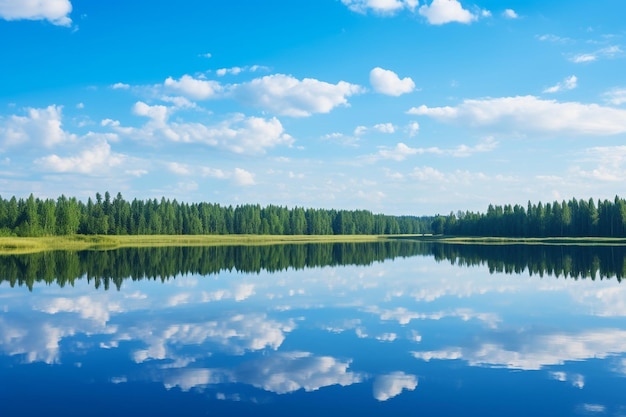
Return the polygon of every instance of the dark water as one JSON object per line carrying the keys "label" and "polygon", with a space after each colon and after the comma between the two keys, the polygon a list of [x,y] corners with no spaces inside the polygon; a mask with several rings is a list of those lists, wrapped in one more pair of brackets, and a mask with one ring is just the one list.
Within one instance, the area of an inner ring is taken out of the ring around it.
{"label": "dark water", "polygon": [[168,416],[172,415],[285,416],[355,415],[484,416],[626,416],[626,287],[624,282],[626,250],[620,247],[435,245],[416,242],[390,242],[377,244],[286,245],[253,247],[131,249],[101,252],[65,252],[0,258],[0,416]]}

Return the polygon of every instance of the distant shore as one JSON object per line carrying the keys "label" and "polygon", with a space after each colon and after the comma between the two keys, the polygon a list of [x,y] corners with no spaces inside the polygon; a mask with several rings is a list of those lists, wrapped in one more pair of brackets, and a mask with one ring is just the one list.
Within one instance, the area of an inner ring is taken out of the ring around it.
{"label": "distant shore", "polygon": [[0,237],[0,255],[33,253],[56,250],[103,250],[130,247],[198,246],[253,245],[294,244],[312,243],[355,242],[376,242],[388,240],[416,240],[428,242],[467,244],[543,244],[566,245],[626,245],[626,238],[577,237],[573,238],[511,238],[489,237],[466,237],[419,235],[241,235],[234,234],[230,235],[80,235],[36,237]]}
{"label": "distant shore", "polygon": [[[241,245],[264,245],[281,244],[351,242],[374,242],[388,239],[391,235],[243,235],[234,234],[230,235],[84,235],[33,237],[0,237],[0,255],[13,254],[22,254],[56,250],[97,250],[114,249],[126,247],[198,246]],[[417,236],[403,236],[417,238]]]}

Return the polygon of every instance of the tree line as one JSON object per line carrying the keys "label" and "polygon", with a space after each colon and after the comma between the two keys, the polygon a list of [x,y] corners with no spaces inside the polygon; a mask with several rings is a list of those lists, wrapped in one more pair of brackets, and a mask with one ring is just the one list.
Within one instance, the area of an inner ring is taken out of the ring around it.
{"label": "tree line", "polygon": [[96,192],[95,199],[89,198],[86,203],[75,198],[62,195],[55,200],[35,198],[32,194],[27,198],[0,198],[0,236],[47,236],[81,234],[90,235],[158,235],[243,234],[291,235],[410,234],[429,233],[433,217],[395,216],[373,213],[366,210],[343,210],[304,208],[300,207],[290,208],[275,205],[263,206],[251,204],[232,206],[224,206],[212,203],[187,203],[164,198],[126,201],[119,192],[113,199],[108,191],[104,195]]}
{"label": "tree line", "polygon": [[592,199],[586,200],[580,199],[542,204],[541,202],[534,204],[529,201],[526,208],[520,205],[490,205],[485,213],[465,212],[451,213],[447,216],[435,216],[431,226],[434,234],[465,236],[530,237],[626,237],[626,201],[616,195],[613,201],[605,199],[596,202]]}

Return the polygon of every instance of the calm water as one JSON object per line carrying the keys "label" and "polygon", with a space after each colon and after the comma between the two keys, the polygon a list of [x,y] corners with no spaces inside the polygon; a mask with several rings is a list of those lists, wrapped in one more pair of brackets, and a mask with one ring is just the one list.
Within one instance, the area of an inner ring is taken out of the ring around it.
{"label": "calm water", "polygon": [[292,416],[399,415],[436,416],[626,416],[626,316],[625,249],[616,247],[427,245],[413,241],[381,244],[290,245],[247,248],[177,248],[43,254],[0,258],[0,416],[159,416],[182,415]]}

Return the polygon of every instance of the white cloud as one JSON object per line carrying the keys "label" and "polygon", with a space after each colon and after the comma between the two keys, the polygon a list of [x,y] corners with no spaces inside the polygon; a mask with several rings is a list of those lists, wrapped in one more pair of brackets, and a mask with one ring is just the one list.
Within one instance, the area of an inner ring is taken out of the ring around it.
{"label": "white cloud", "polygon": [[604,96],[607,102],[614,105],[620,105],[626,103],[626,88],[615,88],[605,93]]}
{"label": "white cloud", "polygon": [[241,168],[235,168],[234,174],[233,176],[234,180],[237,185],[246,186],[254,185],[256,183],[255,181],[254,174]]}
{"label": "white cloud", "polygon": [[543,34],[545,35],[541,35],[537,36],[537,39],[543,42],[545,41],[549,42],[558,43],[565,43],[573,41],[569,38],[559,36],[552,34]]}
{"label": "white cloud", "polygon": [[456,107],[434,107],[430,108],[424,105],[410,109],[407,114],[428,116],[444,122],[458,122],[476,127],[485,126],[495,127],[499,126],[504,128],[508,131],[552,133],[580,135],[612,135],[626,132],[626,110],[600,106],[596,104],[584,104],[576,102],[565,102],[561,103],[554,100],[545,100],[532,96],[518,96],[512,97],[477,99],[468,99]]}
{"label": "white cloud", "polygon": [[503,13],[503,15],[505,18],[512,19],[516,19],[520,16],[512,9],[506,9]]}
{"label": "white cloud", "polygon": [[99,140],[89,146],[83,149],[78,155],[66,157],[62,157],[55,154],[37,159],[34,163],[43,169],[55,172],[64,173],[96,174],[97,175],[109,173],[111,168],[117,167],[123,163],[126,158],[124,155],[113,153],[110,146],[106,140]]}
{"label": "white cloud", "polygon": [[171,172],[178,175],[190,175],[192,172],[190,168],[187,164],[183,164],[176,162],[169,162],[167,163],[166,164],[166,168]]}
{"label": "white cloud", "polygon": [[305,117],[317,113],[327,113],[336,107],[342,105],[348,105],[347,98],[364,91],[362,87],[342,81],[333,84],[309,78],[299,80],[291,76],[282,74],[274,74],[255,79],[249,82],[232,86],[231,90],[234,96],[242,101],[278,114],[296,117]]}
{"label": "white cloud", "polygon": [[409,137],[413,137],[417,135],[419,131],[420,126],[418,122],[411,122],[406,128]]}
{"label": "white cloud", "polygon": [[0,18],[7,20],[46,20],[55,25],[64,26],[70,26],[72,21],[69,15],[72,10],[72,3],[68,0],[0,0]]}
{"label": "white cloud", "polygon": [[587,178],[597,181],[620,182],[626,180],[626,146],[609,146],[605,147],[593,147],[584,150],[584,157],[583,162],[589,162],[597,166],[588,170],[577,167],[572,168],[571,173],[576,176]]}
{"label": "white cloud", "polygon": [[452,172],[445,173],[431,167],[426,166],[422,167],[415,167],[408,175],[409,177],[422,182],[438,184],[451,184],[474,185],[479,181],[483,182],[490,179],[507,180],[507,177],[491,177],[491,178],[480,172],[473,172],[461,170],[456,170]]}
{"label": "white cloud", "polygon": [[566,78],[562,81],[551,87],[547,88],[542,92],[546,93],[553,93],[575,89],[577,86],[577,77],[574,75]]}
{"label": "white cloud", "polygon": [[169,90],[174,91],[192,99],[199,100],[204,100],[217,97],[222,92],[223,88],[218,82],[210,80],[203,80],[194,78],[188,75],[183,75],[179,80],[175,80],[171,77],[169,77],[165,80],[164,85]]}
{"label": "white cloud", "polygon": [[160,105],[151,106],[143,102],[137,102],[133,108],[133,114],[150,118],[147,123],[138,128],[120,126],[119,122],[111,120],[103,121],[103,125],[109,126],[117,132],[134,139],[153,140],[163,138],[170,141],[188,143],[201,143],[225,149],[237,153],[247,154],[264,153],[266,149],[279,145],[292,145],[294,139],[284,132],[284,128],[277,118],[265,119],[257,117],[246,117],[238,113],[215,125],[210,126],[200,123],[170,122],[169,117],[177,108]]}
{"label": "white cloud", "polygon": [[403,94],[412,92],[415,88],[415,84],[411,78],[407,77],[400,79],[398,75],[395,72],[378,67],[376,67],[370,71],[370,83],[375,91],[382,94],[393,96],[399,96]]}
{"label": "white cloud", "polygon": [[383,123],[379,124],[375,124],[373,128],[377,131],[381,133],[386,133],[390,134],[395,132],[395,126],[391,123]]}
{"label": "white cloud", "polygon": [[367,132],[368,128],[365,126],[360,125],[355,128],[353,133],[355,136],[359,136],[365,134],[363,133]]}
{"label": "white cloud", "polygon": [[601,58],[613,58],[623,53],[620,47],[614,45],[589,53],[578,54],[571,57],[569,61],[576,63],[585,63],[592,62],[596,61]]}
{"label": "white cloud", "polygon": [[399,371],[384,375],[377,376],[374,381],[373,386],[373,397],[379,401],[384,401],[397,396],[402,393],[403,390],[414,391],[418,384],[417,376],[408,374]]}
{"label": "white cloud", "polygon": [[229,176],[223,171],[224,170],[207,167],[202,167],[201,170],[202,176],[216,178],[221,179],[226,178]]}
{"label": "white cloud", "polygon": [[119,82],[112,85],[111,86],[112,89],[129,89],[131,85]]}
{"label": "white cloud", "polygon": [[49,148],[64,142],[76,140],[76,136],[65,132],[62,127],[62,106],[51,105],[46,108],[26,108],[27,116],[21,116],[13,115],[6,119],[0,118],[0,139],[4,146],[12,146],[22,144],[28,142],[41,142],[44,146]]}
{"label": "white cloud", "polygon": [[437,25],[445,24],[451,22],[470,23],[478,18],[463,7],[458,0],[433,0],[430,5],[424,5],[419,8],[419,14],[425,17],[430,24]]}
{"label": "white cloud", "polygon": [[389,159],[401,161],[412,155],[432,154],[439,155],[448,155],[456,157],[468,157],[475,153],[486,152],[492,151],[497,147],[498,143],[493,137],[487,137],[474,146],[470,146],[462,144],[450,149],[442,149],[438,147],[422,148],[412,148],[401,142],[397,144],[394,148],[381,147],[377,155],[371,158],[373,162],[379,159]]}
{"label": "white cloud", "polygon": [[418,0],[341,0],[343,4],[347,6],[352,11],[364,14],[370,11],[376,14],[383,15],[392,15],[406,8],[412,12],[418,5]]}
{"label": "white cloud", "polygon": [[384,148],[378,151],[378,157],[385,159],[390,159],[398,161],[402,161],[408,156],[423,153],[423,150],[412,148],[401,142],[396,145],[396,148]]}
{"label": "white cloud", "polygon": [[241,73],[244,69],[240,67],[232,67],[230,68],[222,68],[217,70],[216,73],[219,76],[223,76],[227,74],[236,75]]}

